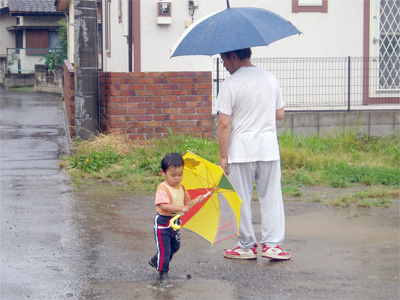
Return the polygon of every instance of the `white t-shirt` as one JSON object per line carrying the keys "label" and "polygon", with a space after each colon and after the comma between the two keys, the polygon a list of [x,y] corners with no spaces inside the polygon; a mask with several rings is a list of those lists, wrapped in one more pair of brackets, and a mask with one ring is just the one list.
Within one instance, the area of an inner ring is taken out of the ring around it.
{"label": "white t-shirt", "polygon": [[261,161],[272,161],[280,159],[278,142],[276,128],[276,111],[284,106],[279,82],[272,73],[257,67],[242,67],[224,81],[219,92],[216,107],[218,111],[231,117],[231,129],[228,147],[228,163],[235,163]]}

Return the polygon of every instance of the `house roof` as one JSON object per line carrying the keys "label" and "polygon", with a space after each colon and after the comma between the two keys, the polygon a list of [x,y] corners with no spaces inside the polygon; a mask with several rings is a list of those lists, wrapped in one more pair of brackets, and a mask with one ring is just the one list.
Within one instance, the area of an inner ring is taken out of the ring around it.
{"label": "house roof", "polygon": [[10,15],[43,14],[61,14],[57,10],[54,4],[54,0],[8,0]]}

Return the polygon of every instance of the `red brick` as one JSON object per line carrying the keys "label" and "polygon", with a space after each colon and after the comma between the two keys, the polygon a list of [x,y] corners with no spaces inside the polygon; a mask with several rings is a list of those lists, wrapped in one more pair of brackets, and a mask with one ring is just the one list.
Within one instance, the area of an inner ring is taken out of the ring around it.
{"label": "red brick", "polygon": [[155,96],[166,96],[170,95],[170,91],[168,90],[155,90],[154,93]]}
{"label": "red brick", "polygon": [[125,109],[108,109],[108,113],[111,115],[125,115],[127,114],[127,110]]}
{"label": "red brick", "polygon": [[120,103],[120,107],[123,108],[132,109],[130,108],[135,108],[139,105],[136,103]]}
{"label": "red brick", "polygon": [[108,77],[115,78],[122,78],[127,76],[127,73],[123,72],[108,72]]}
{"label": "red brick", "polygon": [[143,78],[139,78],[137,79],[137,83],[142,84],[152,84],[154,82],[154,78],[151,78],[145,77]]}
{"label": "red brick", "polygon": [[136,95],[136,91],[132,90],[124,90],[126,91],[121,91],[120,94],[122,96],[134,96]]}
{"label": "red brick", "polygon": [[138,115],[137,118],[138,121],[151,121],[153,120],[153,116],[149,115]]}
{"label": "red brick", "polygon": [[137,97],[128,97],[128,102],[144,102],[145,100],[145,98],[143,97],[139,97],[135,96]]}
{"label": "red brick", "polygon": [[145,85],[143,84],[130,84],[128,88],[130,90],[143,90],[145,89]]}
{"label": "red brick", "polygon": [[129,115],[131,116],[121,116],[119,119],[119,121],[123,122],[127,122],[136,121],[137,117],[136,119],[136,116]]}
{"label": "red brick", "polygon": [[171,79],[171,83],[185,83],[187,82],[187,78],[183,77],[176,77],[178,78],[173,78]]}
{"label": "red brick", "polygon": [[137,95],[142,96],[153,96],[154,92],[150,90],[138,90],[137,93]]}
{"label": "red brick", "polygon": [[148,72],[145,74],[149,77],[161,77],[162,73],[160,72]]}
{"label": "red brick", "polygon": [[160,97],[146,97],[145,101],[148,102],[161,102],[162,98]]}
{"label": "red brick", "polygon": [[160,114],[162,113],[162,109],[161,108],[155,109],[157,108],[153,108],[151,109],[146,109],[146,114],[154,114],[152,115]]}
{"label": "red brick", "polygon": [[145,77],[145,74],[142,72],[129,72],[128,75],[130,77],[134,77],[138,78]]}
{"label": "red brick", "polygon": [[196,72],[180,72],[180,76],[183,77],[194,77],[196,76]]}
{"label": "red brick", "polygon": [[165,108],[163,111],[164,114],[178,114],[179,112],[179,108]]}
{"label": "red brick", "polygon": [[198,89],[211,89],[212,87],[212,85],[207,83],[205,84],[197,84],[196,87]]}
{"label": "red brick", "polygon": [[170,118],[170,116],[166,114],[156,114],[158,115],[154,115],[154,120],[159,121],[168,121]]}
{"label": "red brick", "polygon": [[128,109],[128,115],[143,115],[145,113],[145,109]]}
{"label": "red brick", "polygon": [[180,111],[181,114],[194,114],[196,113],[196,109],[194,108],[181,108]]}
{"label": "red brick", "polygon": [[162,101],[165,102],[175,102],[179,101],[179,98],[176,96],[164,96],[166,97],[162,97]]}
{"label": "red brick", "polygon": [[162,85],[160,84],[147,84],[145,88],[148,90],[160,90],[162,89]]}
{"label": "red brick", "polygon": [[163,77],[161,78],[155,78],[153,79],[154,83],[169,83],[170,81],[170,79],[168,78]]}
{"label": "red brick", "polygon": [[155,107],[153,103],[149,102],[140,102],[142,103],[138,103],[137,107],[140,108],[151,108]]}
{"label": "red brick", "polygon": [[163,72],[164,77],[178,77],[180,73],[178,72]]}

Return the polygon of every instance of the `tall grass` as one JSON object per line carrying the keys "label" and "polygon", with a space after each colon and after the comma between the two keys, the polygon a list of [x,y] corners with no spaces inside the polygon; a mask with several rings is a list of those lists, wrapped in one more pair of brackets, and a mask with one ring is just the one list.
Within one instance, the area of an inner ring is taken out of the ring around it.
{"label": "tall grass", "polygon": [[[381,138],[362,136],[349,132],[327,137],[310,136],[310,137],[297,136],[290,132],[286,132],[279,137],[283,184],[283,190],[294,195],[299,194],[298,187],[313,185],[322,185],[340,188],[356,184],[363,185],[386,185],[398,188],[400,181],[400,172],[399,168],[400,154],[399,134]],[[165,138],[152,140],[145,142],[126,141],[121,135],[101,135],[88,142],[77,142],[73,145],[75,150],[71,156],[63,159],[61,164],[69,169],[76,182],[81,183],[87,183],[91,180],[100,180],[110,182],[122,182],[135,190],[140,190],[146,192],[152,192],[160,180],[159,170],[162,157],[169,152],[177,152],[182,154],[187,151],[191,151],[214,163],[219,163],[219,149],[217,141],[185,135],[178,135],[171,132]],[[90,168],[96,161],[88,159],[94,155],[103,162],[97,162],[96,168]]]}

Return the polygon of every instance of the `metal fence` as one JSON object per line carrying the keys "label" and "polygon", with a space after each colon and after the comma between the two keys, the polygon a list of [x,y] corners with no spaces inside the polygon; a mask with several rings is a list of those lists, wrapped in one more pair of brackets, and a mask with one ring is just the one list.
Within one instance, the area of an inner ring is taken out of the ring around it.
{"label": "metal fence", "polygon": [[[370,108],[383,105],[388,108],[400,109],[400,85],[399,62],[393,64],[391,69],[377,58],[340,57],[338,58],[252,58],[253,64],[271,72],[278,78],[281,86],[286,109],[302,111],[307,110],[356,110]],[[229,74],[223,66],[223,62],[218,58],[214,61],[213,82],[213,105],[218,93],[220,84]]]}
{"label": "metal fence", "polygon": [[[57,64],[59,63],[57,60],[59,53],[61,49],[57,48],[6,48],[7,68],[7,73],[31,73],[35,72],[35,64],[45,64],[46,58],[44,57],[52,53],[52,57],[54,57],[54,63]],[[62,61],[60,62],[62,65]]]}

